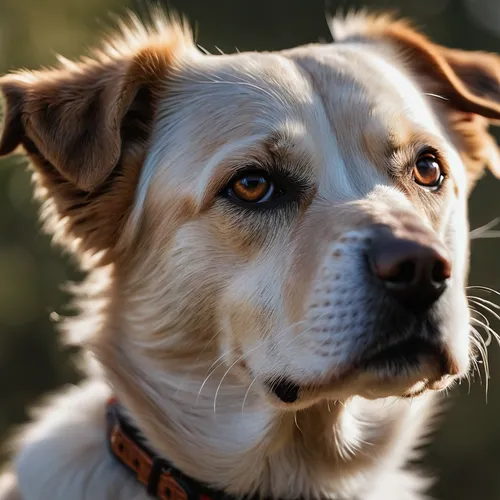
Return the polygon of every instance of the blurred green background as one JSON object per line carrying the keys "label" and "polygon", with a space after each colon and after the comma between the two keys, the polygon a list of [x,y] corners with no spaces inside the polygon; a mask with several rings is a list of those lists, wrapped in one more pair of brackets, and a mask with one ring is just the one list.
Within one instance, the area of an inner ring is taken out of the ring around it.
{"label": "blurred green background", "polygon": [[[0,462],[8,456],[1,443],[15,424],[26,420],[26,406],[35,402],[38,396],[65,383],[78,381],[78,376],[71,362],[71,352],[61,347],[52,319],[65,310],[63,306],[69,299],[61,287],[65,282],[81,278],[74,266],[51,246],[48,237],[42,234],[37,219],[37,205],[32,201],[29,176],[21,159],[10,159],[1,161],[0,181]],[[394,9],[403,15],[412,17],[421,28],[437,42],[460,48],[500,51],[500,0],[391,0],[342,2],[318,0],[172,0],[164,5],[185,14],[195,27],[199,43],[212,52],[218,47],[225,51],[278,49],[305,43],[330,39],[325,20],[325,11],[334,12],[338,8],[370,6],[380,9]],[[450,394],[451,406],[436,434],[425,459],[426,468],[440,477],[433,491],[435,497],[443,500],[500,499],[500,349],[493,343],[490,348],[491,377],[487,403],[484,382],[480,385],[478,377],[470,390],[466,383]],[[101,31],[112,23],[111,14],[123,14],[127,6],[142,15],[147,12],[146,3],[122,0],[0,0],[0,69],[1,73],[20,67],[34,68],[54,63],[56,52],[69,57],[78,56],[87,45],[95,43]],[[500,241],[493,239],[473,240],[471,284],[500,288]],[[488,175],[476,188],[470,203],[471,227],[476,228],[500,215],[500,182]],[[499,300],[483,294],[489,300]]]}

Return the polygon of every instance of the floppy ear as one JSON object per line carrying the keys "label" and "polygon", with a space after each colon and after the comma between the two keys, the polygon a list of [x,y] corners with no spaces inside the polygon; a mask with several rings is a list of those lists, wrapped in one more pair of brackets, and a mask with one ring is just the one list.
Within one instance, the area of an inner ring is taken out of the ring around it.
{"label": "floppy ear", "polygon": [[433,102],[439,117],[451,135],[467,166],[471,186],[482,173],[485,167],[489,168],[495,176],[500,177],[500,156],[496,142],[488,131],[490,125],[500,120],[500,56],[491,53],[468,51],[447,48],[433,43],[403,21],[394,21],[388,16],[372,17],[368,16],[348,17],[344,21],[334,20],[332,26],[335,37],[336,33],[343,39],[354,38],[372,39],[391,48],[416,78],[424,92],[435,95]]}
{"label": "floppy ear", "polygon": [[94,61],[55,70],[9,75],[0,79],[0,88],[4,96],[6,110],[3,132],[0,142],[0,155],[9,154],[20,145],[30,153],[35,151],[60,172],[62,176],[81,190],[91,192],[107,178],[119,161],[122,148],[122,127],[127,114],[138,97],[143,98],[149,84],[141,66],[143,56],[139,54],[127,60],[113,60],[101,63]]}
{"label": "floppy ear", "polygon": [[37,190],[45,202],[45,213],[50,231],[56,234],[63,243],[77,243],[80,250],[96,252],[113,247],[132,204],[140,170],[146,154],[155,116],[156,103],[161,96],[168,75],[181,46],[189,44],[185,30],[179,26],[164,26],[165,31],[155,38],[143,28],[136,34],[129,30],[128,39],[110,45],[107,52],[99,51],[94,59],[85,59],[80,62],[63,61],[60,68],[35,72],[24,72],[8,75],[0,79],[0,88],[5,103],[4,124],[0,140],[0,155],[6,155],[20,148],[28,154],[35,172]]}

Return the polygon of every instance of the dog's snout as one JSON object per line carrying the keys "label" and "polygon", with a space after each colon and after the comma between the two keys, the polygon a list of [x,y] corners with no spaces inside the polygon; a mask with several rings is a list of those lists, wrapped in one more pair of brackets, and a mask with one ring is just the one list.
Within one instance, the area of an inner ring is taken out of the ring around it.
{"label": "dog's snout", "polygon": [[442,244],[430,234],[425,240],[398,237],[388,230],[378,233],[373,239],[368,252],[368,258],[371,271],[383,284],[388,293],[399,301],[412,308],[419,309],[428,307],[440,297],[446,287],[447,281],[451,274],[451,263]]}

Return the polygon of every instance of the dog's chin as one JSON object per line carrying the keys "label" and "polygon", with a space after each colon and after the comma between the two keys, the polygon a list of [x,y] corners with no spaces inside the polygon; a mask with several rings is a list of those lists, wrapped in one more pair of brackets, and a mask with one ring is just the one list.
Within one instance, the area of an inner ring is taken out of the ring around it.
{"label": "dog's chin", "polygon": [[266,383],[264,389],[271,405],[284,409],[304,409],[323,400],[347,401],[350,397],[359,396],[368,399],[375,399],[391,397],[412,398],[429,391],[441,391],[449,387],[459,377],[459,371],[451,356],[446,350],[422,341],[412,340],[393,345],[375,353],[365,355],[339,373],[334,373],[316,380],[296,380],[290,377],[282,377]]}

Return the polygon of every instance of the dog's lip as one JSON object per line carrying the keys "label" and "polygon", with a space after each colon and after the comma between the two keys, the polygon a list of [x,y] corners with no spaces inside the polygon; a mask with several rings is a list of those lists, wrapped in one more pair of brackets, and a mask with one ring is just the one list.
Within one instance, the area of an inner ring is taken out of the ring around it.
{"label": "dog's lip", "polygon": [[[436,376],[436,380],[446,377],[458,375],[460,372],[458,365],[445,347],[441,345],[420,337],[410,337],[397,341],[372,349],[368,350],[359,357],[357,361],[353,362],[350,367],[333,376],[319,385],[325,386],[344,381],[353,377],[358,373],[376,371],[391,363],[400,363],[402,367],[411,367],[418,368],[424,361],[435,366]],[[307,384],[309,386],[313,388],[314,384]]]}
{"label": "dog's lip", "polygon": [[[378,381],[388,381],[393,380],[402,383],[407,380],[409,384],[406,391],[399,393],[400,397],[414,397],[428,390],[440,391],[446,388],[459,372],[457,365],[444,347],[421,338],[417,337],[405,339],[368,351],[349,367],[342,371],[313,381],[302,381],[296,380],[291,377],[282,379],[280,385],[266,384],[268,390],[284,404],[289,405],[295,403],[307,402],[310,398],[317,398],[320,394],[343,393],[343,386],[349,386],[357,379],[372,375]],[[400,363],[400,370],[395,369],[392,374],[387,365]],[[410,369],[415,370],[413,375],[406,373]],[[422,371],[421,377],[417,374]]]}
{"label": "dog's lip", "polygon": [[358,362],[358,369],[371,369],[392,362],[397,362],[404,363],[408,365],[416,365],[425,357],[430,359],[439,365],[439,370],[443,375],[457,375],[459,370],[446,349],[441,346],[420,337],[410,337],[381,347],[368,352],[362,356]]}
{"label": "dog's lip", "polygon": [[451,375],[445,375],[440,378],[435,380],[425,380],[418,383],[409,390],[401,395],[402,398],[413,398],[422,394],[428,390],[441,391],[447,388],[450,384],[454,377]]}

